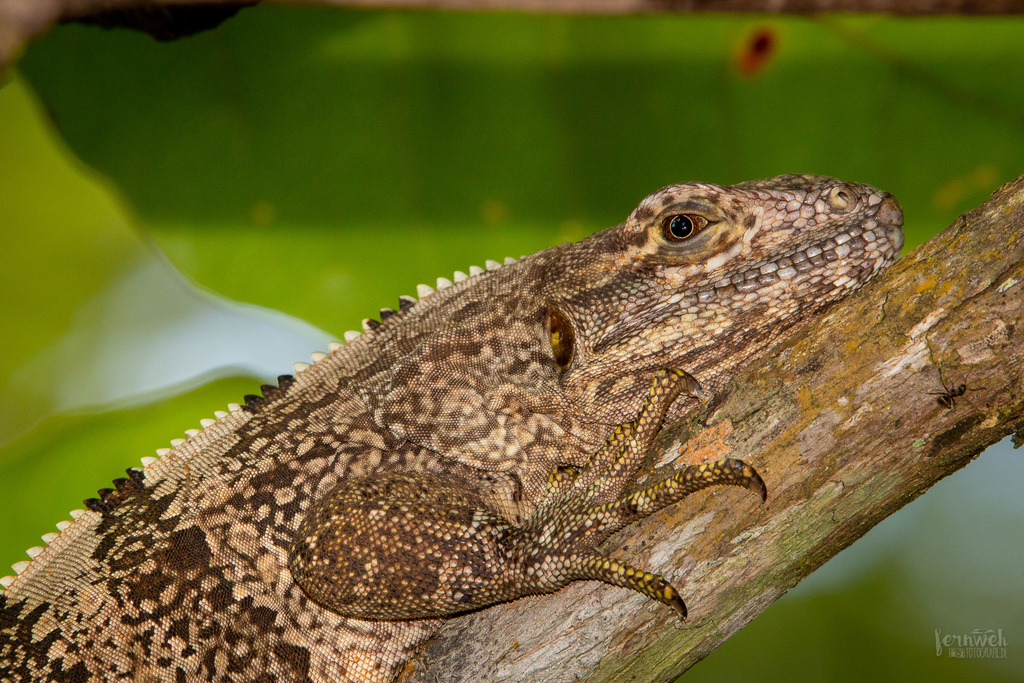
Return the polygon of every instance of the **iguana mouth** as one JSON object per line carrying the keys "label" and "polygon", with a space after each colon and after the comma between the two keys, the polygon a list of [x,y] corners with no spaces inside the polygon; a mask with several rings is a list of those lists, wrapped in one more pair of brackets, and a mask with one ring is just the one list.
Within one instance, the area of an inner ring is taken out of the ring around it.
{"label": "iguana mouth", "polygon": [[[780,281],[803,280],[817,282],[830,280],[833,287],[851,289],[863,284],[869,278],[895,261],[904,242],[902,227],[902,212],[893,198],[889,197],[883,203],[889,216],[886,224],[880,224],[876,218],[870,217],[860,223],[780,258],[756,264],[744,271],[719,280],[697,291],[695,297],[680,297],[680,305],[704,304],[737,299],[754,301],[761,290],[777,285]],[[827,276],[830,271],[836,271],[834,279]]]}

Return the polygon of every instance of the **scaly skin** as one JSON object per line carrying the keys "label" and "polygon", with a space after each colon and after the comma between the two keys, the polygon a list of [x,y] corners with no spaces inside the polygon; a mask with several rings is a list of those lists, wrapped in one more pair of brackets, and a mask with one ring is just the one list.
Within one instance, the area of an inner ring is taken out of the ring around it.
{"label": "scaly skin", "polygon": [[692,467],[646,490],[630,490],[636,471],[664,418],[677,419],[800,323],[856,289],[895,259],[902,244],[902,214],[895,200],[873,188],[815,176],[786,176],[727,187],[695,183],[670,186],[645,199],[624,223],[590,237],[447,282],[364,325],[365,333],[307,366],[195,431],[95,500],[10,579],[0,600],[0,678],[6,680],[299,681],[390,681],[445,616],[527,594],[553,591],[575,579],[594,578],[642,592],[685,615],[683,600],[662,577],[600,556],[595,547],[609,534],[708,485],[735,484],[766,494],[755,470],[737,460]]}

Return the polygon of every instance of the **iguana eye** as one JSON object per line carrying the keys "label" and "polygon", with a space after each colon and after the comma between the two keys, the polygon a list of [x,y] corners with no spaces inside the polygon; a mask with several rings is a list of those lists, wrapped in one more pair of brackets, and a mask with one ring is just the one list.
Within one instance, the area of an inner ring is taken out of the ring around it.
{"label": "iguana eye", "polygon": [[687,239],[698,233],[701,229],[707,225],[708,221],[703,216],[692,214],[677,214],[667,217],[663,222],[663,236],[668,240],[674,242],[682,241]]}
{"label": "iguana eye", "polygon": [[563,369],[569,365],[572,360],[575,342],[572,327],[562,314],[555,308],[549,307],[547,315],[547,326],[554,360],[557,367]]}

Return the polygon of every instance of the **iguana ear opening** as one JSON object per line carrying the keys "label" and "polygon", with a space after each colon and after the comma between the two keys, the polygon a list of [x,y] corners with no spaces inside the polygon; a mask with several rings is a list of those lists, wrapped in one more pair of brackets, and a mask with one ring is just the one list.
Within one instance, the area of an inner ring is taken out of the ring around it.
{"label": "iguana ear opening", "polygon": [[574,354],[575,338],[571,325],[558,309],[548,303],[546,318],[546,327],[548,331],[550,344],[555,364],[560,369],[565,369],[571,362]]}

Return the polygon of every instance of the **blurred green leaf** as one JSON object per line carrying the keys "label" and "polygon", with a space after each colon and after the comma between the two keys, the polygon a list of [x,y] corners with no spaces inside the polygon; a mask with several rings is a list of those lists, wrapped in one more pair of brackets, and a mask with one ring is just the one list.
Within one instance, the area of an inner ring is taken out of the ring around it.
{"label": "blurred green leaf", "polygon": [[39,115],[35,101],[23,82],[15,76],[0,90],[0,234],[4,264],[0,268],[0,318],[4,320],[3,351],[0,355],[0,388],[32,355],[62,336],[78,306],[110,283],[117,273],[141,256],[142,242],[128,227],[125,211],[110,186],[92,171],[77,163]]}
{"label": "blurred green leaf", "polygon": [[[165,45],[133,32],[64,26],[33,45],[21,64],[75,152],[118,184],[172,262],[199,282],[232,298],[279,308],[339,333],[417,284],[488,258],[519,255],[619,222],[641,197],[660,186],[687,179],[733,182],[785,172],[814,172],[873,183],[898,195],[906,208],[910,247],[940,229],[1019,171],[1024,154],[1024,96],[1008,84],[1024,80],[1024,63],[1018,58],[1022,20],[942,20],[751,18],[693,16],[585,17],[372,12],[263,6],[244,11],[217,30]],[[935,46],[969,43],[971,50],[955,56]]]}

